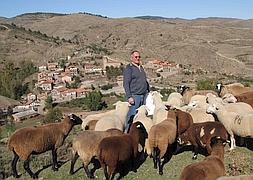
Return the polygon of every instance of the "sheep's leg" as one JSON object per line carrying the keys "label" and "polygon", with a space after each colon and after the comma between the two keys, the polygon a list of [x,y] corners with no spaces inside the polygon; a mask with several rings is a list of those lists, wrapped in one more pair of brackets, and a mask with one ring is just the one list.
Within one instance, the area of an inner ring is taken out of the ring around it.
{"label": "sheep's leg", "polygon": [[37,179],[38,178],[37,174],[33,173],[31,170],[29,166],[29,159],[28,159],[24,161],[24,168],[29,175],[34,179]]}
{"label": "sheep's leg", "polygon": [[159,155],[158,159],[159,173],[159,175],[163,175],[163,165],[161,164],[163,164],[161,159]]}
{"label": "sheep's leg", "polygon": [[115,171],[116,167],[109,167],[108,165],[108,175],[109,179],[113,179],[115,174]]}
{"label": "sheep's leg", "polygon": [[100,168],[101,166],[99,162],[100,161],[95,160],[93,163],[94,167],[92,168],[90,172],[92,177],[94,178],[95,176],[95,174],[94,174],[96,170]]}
{"label": "sheep's leg", "polygon": [[59,169],[57,162],[57,149],[53,149],[52,152],[52,158],[53,162],[52,169],[54,171],[58,171],[58,167]]}
{"label": "sheep's leg", "polygon": [[235,149],[236,145],[235,143],[235,139],[233,134],[230,134],[231,146],[229,150],[231,150]]}
{"label": "sheep's leg", "polygon": [[74,167],[75,163],[79,156],[76,152],[74,156],[74,157],[71,161],[71,165],[70,169],[69,174],[72,174],[70,175],[74,174]]}
{"label": "sheep's leg", "polygon": [[153,152],[152,155],[153,153],[153,158],[154,168],[157,169],[157,153],[158,153],[156,149],[157,148],[153,148]]}
{"label": "sheep's leg", "polygon": [[12,161],[12,165],[11,163],[13,175],[15,178],[19,178],[21,176],[18,175],[16,167],[18,159],[19,159],[19,156],[15,153],[17,152],[13,151],[14,155],[14,157]]}
{"label": "sheep's leg", "polygon": [[104,169],[104,173],[106,180],[109,180],[109,178],[110,180],[109,175],[107,171],[107,166],[105,165],[103,169]]}
{"label": "sheep's leg", "polygon": [[94,178],[94,175],[93,177],[88,168],[88,165],[84,164],[83,165],[85,172],[86,173],[88,178]]}
{"label": "sheep's leg", "polygon": [[192,158],[194,160],[198,159],[197,158],[198,152],[198,147],[194,146],[193,152],[194,150],[194,154]]}

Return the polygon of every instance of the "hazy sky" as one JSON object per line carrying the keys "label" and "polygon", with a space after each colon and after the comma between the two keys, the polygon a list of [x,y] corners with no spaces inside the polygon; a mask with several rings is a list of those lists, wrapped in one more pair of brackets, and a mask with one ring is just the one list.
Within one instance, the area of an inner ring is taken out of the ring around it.
{"label": "hazy sky", "polygon": [[253,0],[0,0],[0,16],[7,17],[13,17],[24,13],[39,12],[71,13],[86,12],[115,18],[124,17],[130,17],[146,15],[161,16],[171,18],[176,18],[176,17],[188,19],[211,17],[223,17],[230,18],[253,19]]}

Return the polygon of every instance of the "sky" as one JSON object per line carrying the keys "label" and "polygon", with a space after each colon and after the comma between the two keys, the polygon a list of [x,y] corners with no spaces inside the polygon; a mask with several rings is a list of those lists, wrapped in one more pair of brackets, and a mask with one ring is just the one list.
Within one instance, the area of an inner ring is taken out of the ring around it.
{"label": "sky", "polygon": [[10,18],[24,13],[41,12],[63,13],[68,14],[72,13],[85,12],[105,16],[112,18],[132,17],[148,15],[155,16],[160,16],[170,18],[179,18],[190,19],[212,17],[237,18],[242,19],[253,19],[253,0],[0,0],[0,16]]}

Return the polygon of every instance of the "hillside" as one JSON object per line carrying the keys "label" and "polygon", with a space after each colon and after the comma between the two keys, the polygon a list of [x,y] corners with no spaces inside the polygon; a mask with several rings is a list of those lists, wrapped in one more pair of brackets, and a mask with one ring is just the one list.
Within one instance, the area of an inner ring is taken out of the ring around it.
{"label": "hillside", "polygon": [[[33,31],[38,31],[49,36],[62,38],[78,43],[78,45],[68,44],[58,44],[42,42],[32,44],[32,51],[27,41],[14,39],[7,41],[10,37],[10,33],[0,31],[0,35],[5,42],[6,46],[15,46],[17,50],[22,46],[23,51],[30,51],[32,55],[28,56],[35,61],[46,61],[46,59],[53,59],[54,53],[58,53],[62,55],[69,53],[75,48],[81,48],[90,44],[97,44],[114,52],[111,56],[121,60],[123,62],[127,62],[129,58],[129,52],[133,49],[139,49],[142,53],[143,61],[158,59],[174,62],[189,66],[194,69],[203,69],[209,74],[217,73],[245,77],[253,79],[253,20],[246,20],[222,18],[202,18],[191,20],[163,18],[158,17],[152,18],[148,16],[132,18],[123,18],[115,19],[80,13],[79,14],[61,15],[34,13],[15,17],[7,20],[9,24],[14,23],[18,26],[24,27]],[[12,50],[8,55],[9,59],[16,58],[20,59],[25,52]],[[26,47],[23,46],[25,42]]]}

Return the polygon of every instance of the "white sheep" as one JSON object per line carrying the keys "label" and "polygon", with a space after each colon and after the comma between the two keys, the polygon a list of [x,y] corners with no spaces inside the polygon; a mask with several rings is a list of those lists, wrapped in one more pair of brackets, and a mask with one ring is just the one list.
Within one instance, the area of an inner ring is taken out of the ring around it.
{"label": "white sheep", "polygon": [[[147,117],[147,109],[145,105],[140,106],[137,110],[137,113],[134,118],[133,121],[133,123],[137,122],[141,122],[145,128],[147,133],[149,134],[149,132],[151,128],[154,124],[152,119],[149,117]],[[151,148],[150,150],[148,139],[146,139],[145,144],[144,152],[145,150],[149,156],[150,154],[151,156]]]}
{"label": "white sheep", "polygon": [[181,94],[177,92],[172,92],[169,96],[166,102],[163,103],[166,105],[168,105],[174,107],[180,107],[184,105],[183,99]]}
{"label": "white sheep", "polygon": [[167,112],[166,108],[167,109],[163,102],[161,98],[162,98],[162,96],[159,92],[155,91],[153,91],[152,94],[153,99],[155,107],[154,113],[153,116],[153,120],[154,124],[157,124],[161,122],[167,118]]}
{"label": "white sheep", "polygon": [[217,107],[214,103],[207,108],[207,112],[210,113],[212,113],[216,115],[220,122],[222,122],[228,133],[230,134],[231,146],[230,150],[234,149],[236,146],[234,135],[235,134],[242,137],[253,137],[253,125],[252,121],[253,117],[253,113],[244,113],[240,115],[240,114],[233,112],[229,111],[224,107]]}
{"label": "white sheep", "polygon": [[[213,115],[209,114],[207,114],[205,109],[196,107],[191,107],[191,109],[188,105],[188,108],[186,105],[187,108],[186,112],[190,113],[190,114],[192,117],[194,123],[209,122],[213,122],[215,121],[215,117],[214,119]],[[181,108],[182,111],[185,108]]]}
{"label": "white sheep", "polygon": [[90,121],[95,120],[99,120],[100,118],[114,113],[115,109],[111,110],[105,112],[102,112],[94,114],[90,114],[85,117],[82,121],[83,121],[81,126],[84,131],[86,127],[86,126]]}
{"label": "white sheep", "polygon": [[118,101],[118,102],[114,104],[116,104],[116,108],[114,112],[111,114],[109,114],[106,116],[101,117],[97,123],[96,122],[95,130],[98,131],[104,131],[108,129],[115,128],[121,130],[122,132],[124,128],[124,124],[126,120],[127,114],[129,110],[129,104],[128,102],[124,102]]}

